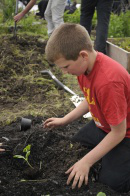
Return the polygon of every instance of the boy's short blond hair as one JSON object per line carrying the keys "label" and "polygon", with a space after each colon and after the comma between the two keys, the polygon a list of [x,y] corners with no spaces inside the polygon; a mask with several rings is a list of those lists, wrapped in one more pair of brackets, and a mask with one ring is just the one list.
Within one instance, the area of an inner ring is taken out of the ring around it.
{"label": "boy's short blond hair", "polygon": [[63,57],[67,60],[77,60],[77,59],[79,55],[80,51],[85,50],[90,51],[90,53],[93,49],[92,42],[88,33],[86,29],[82,26],[78,24],[68,23],[64,23],[66,24],[62,24],[56,29],[55,29],[48,41],[46,47],[45,51],[48,61],[53,63],[60,58]]}

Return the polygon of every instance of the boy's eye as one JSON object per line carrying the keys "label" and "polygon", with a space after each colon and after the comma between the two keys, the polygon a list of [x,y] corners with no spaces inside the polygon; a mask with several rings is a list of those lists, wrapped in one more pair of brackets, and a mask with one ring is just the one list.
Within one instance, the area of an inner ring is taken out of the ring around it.
{"label": "boy's eye", "polygon": [[63,70],[68,68],[70,66],[68,65],[65,66],[60,68],[62,69],[63,69]]}

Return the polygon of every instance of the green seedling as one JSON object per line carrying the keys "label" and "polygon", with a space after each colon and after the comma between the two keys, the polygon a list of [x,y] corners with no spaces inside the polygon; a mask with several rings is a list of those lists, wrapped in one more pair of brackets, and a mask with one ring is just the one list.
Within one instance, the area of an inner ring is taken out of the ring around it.
{"label": "green seedling", "polygon": [[27,145],[23,150],[24,153],[26,153],[25,156],[19,155],[14,155],[13,157],[15,158],[24,159],[26,162],[30,167],[30,168],[34,169],[31,165],[28,160],[30,154],[31,146],[32,145]]}
{"label": "green seedling", "polygon": [[70,148],[72,149],[73,148],[73,144],[71,142],[70,144]]}
{"label": "green seedling", "polygon": [[99,196],[106,196],[106,194],[102,192],[100,192],[96,195]]}

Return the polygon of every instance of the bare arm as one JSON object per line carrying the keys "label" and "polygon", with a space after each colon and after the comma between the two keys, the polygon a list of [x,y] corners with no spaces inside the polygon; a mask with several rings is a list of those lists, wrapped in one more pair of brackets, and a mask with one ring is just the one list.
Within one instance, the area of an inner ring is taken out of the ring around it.
{"label": "bare arm", "polygon": [[14,17],[15,22],[17,22],[21,20],[24,16],[24,15],[28,13],[31,8],[35,5],[36,1],[37,0],[31,0],[27,5],[24,10],[15,16]]}
{"label": "bare arm", "polygon": [[111,150],[121,142],[124,138],[126,134],[126,118],[123,122],[116,126],[111,126],[111,132],[109,132],[106,136],[94,149],[89,152],[91,153],[88,153],[85,157],[88,161],[90,164],[91,165],[92,165],[99,160]]}
{"label": "bare arm", "polygon": [[89,112],[88,104],[85,98],[79,105],[80,106],[78,106],[64,117],[64,119],[66,123],[67,124],[79,118],[85,114]]}
{"label": "bare arm", "polygon": [[111,132],[109,132],[103,140],[92,150],[79,161],[72,166],[66,173],[70,173],[69,177],[67,181],[67,183],[68,185],[74,176],[74,182],[73,180],[72,188],[76,188],[75,187],[79,180],[79,182],[78,187],[80,188],[84,180],[86,185],[88,182],[88,177],[89,171],[91,166],[99,160],[111,150],[116,146],[124,139],[126,132],[126,119],[116,126],[111,126]]}
{"label": "bare arm", "polygon": [[86,100],[85,98],[78,107],[77,107],[65,116],[66,117],[60,118],[50,118],[46,120],[43,124],[44,127],[53,128],[59,126],[65,125],[68,124],[73,121],[79,118],[88,112],[89,112],[88,105],[87,101]]}

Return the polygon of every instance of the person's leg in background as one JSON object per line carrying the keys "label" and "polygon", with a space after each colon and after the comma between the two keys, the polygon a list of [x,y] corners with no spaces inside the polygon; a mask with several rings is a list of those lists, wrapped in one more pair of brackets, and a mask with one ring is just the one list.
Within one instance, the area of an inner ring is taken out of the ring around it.
{"label": "person's leg in background", "polygon": [[81,9],[80,20],[80,24],[85,27],[89,34],[91,34],[91,30],[92,22],[93,15],[95,11],[96,3],[97,5],[97,0],[81,0]]}
{"label": "person's leg in background", "polygon": [[51,7],[52,15],[52,20],[54,25],[54,29],[58,27],[59,25],[64,23],[63,16],[66,4],[67,1],[65,0],[53,0],[52,3]]}
{"label": "person's leg in background", "polygon": [[96,10],[97,8],[97,22],[98,20],[97,24],[96,33],[95,50],[96,50],[105,54],[106,54],[106,42],[108,34],[108,30],[110,17],[112,6],[113,0],[98,0],[97,3]]}
{"label": "person's leg in background", "polygon": [[44,14],[45,18],[46,22],[47,20],[48,35],[50,36],[52,33],[54,29],[54,25],[52,19],[52,9],[51,11],[52,2],[54,2],[54,0],[49,0],[48,3],[47,7]]}
{"label": "person's leg in background", "polygon": [[47,7],[48,1],[49,0],[43,0],[39,2],[38,5],[39,13],[37,15],[41,16],[41,18],[44,18],[44,14]]}
{"label": "person's leg in background", "polygon": [[102,158],[102,165],[99,176],[99,181],[103,183],[104,184],[106,184],[116,191],[119,192],[126,192],[130,191],[130,138],[126,138],[112,150],[106,155]]}
{"label": "person's leg in background", "polygon": [[112,10],[113,13],[119,15],[120,15],[121,11],[121,0],[115,0],[117,1],[113,1]]}

